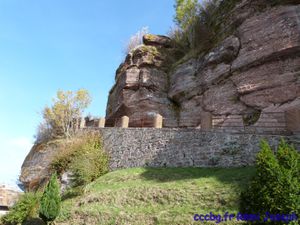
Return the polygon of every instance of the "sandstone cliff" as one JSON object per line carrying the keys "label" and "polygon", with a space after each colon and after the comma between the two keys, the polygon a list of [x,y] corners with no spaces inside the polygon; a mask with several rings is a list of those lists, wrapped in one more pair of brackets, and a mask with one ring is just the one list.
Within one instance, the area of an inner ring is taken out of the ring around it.
{"label": "sandstone cliff", "polygon": [[53,158],[59,149],[59,144],[56,142],[49,142],[51,143],[39,144],[35,144],[31,149],[29,153],[26,157],[23,163],[19,180],[21,181],[26,190],[35,190],[42,186],[50,177],[50,164]]}
{"label": "sandstone cliff", "polygon": [[[208,52],[186,60],[177,61],[179,56],[173,47],[171,40],[166,37],[150,35],[144,37],[144,45],[140,46],[127,55],[125,62],[121,64],[116,73],[116,82],[109,94],[106,116],[108,120],[108,125],[113,125],[119,117],[126,115],[130,117],[130,126],[148,126],[151,119],[156,113],[160,113],[165,119],[165,127],[189,126],[199,126],[202,112],[210,112],[216,116],[224,116],[223,123],[233,114],[258,114],[262,119],[265,112],[282,112],[290,108],[300,105],[300,6],[298,1],[281,1],[288,4],[271,7],[261,10],[252,6],[260,1],[245,0],[238,4],[230,14],[229,24],[236,26],[233,32]],[[274,118],[274,123],[279,119]],[[255,123],[259,124],[260,119]]]}
{"label": "sandstone cliff", "polygon": [[21,170],[21,174],[19,178],[23,185],[26,191],[31,190],[36,190],[41,187],[47,182],[51,175],[51,163],[58,152],[68,144],[66,140],[54,140],[56,141],[51,141],[44,143],[39,143],[34,145],[24,161]]}

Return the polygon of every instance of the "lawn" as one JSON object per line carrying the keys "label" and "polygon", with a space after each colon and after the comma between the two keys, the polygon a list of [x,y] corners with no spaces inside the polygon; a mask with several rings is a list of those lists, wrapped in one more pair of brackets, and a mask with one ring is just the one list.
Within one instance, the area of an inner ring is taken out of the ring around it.
{"label": "lawn", "polygon": [[[255,171],[253,167],[246,167],[242,168],[137,168],[120,170],[108,173],[86,187],[83,194],[77,197],[71,196],[63,201],[61,214],[57,220],[57,224],[128,224],[132,225],[161,224],[216,224],[216,221],[205,223],[198,221],[194,221],[194,214],[208,214],[211,212],[222,215],[226,212],[237,214],[238,210],[240,192],[245,188],[249,179],[253,175]],[[222,222],[219,224],[242,224],[235,219],[230,222]]]}

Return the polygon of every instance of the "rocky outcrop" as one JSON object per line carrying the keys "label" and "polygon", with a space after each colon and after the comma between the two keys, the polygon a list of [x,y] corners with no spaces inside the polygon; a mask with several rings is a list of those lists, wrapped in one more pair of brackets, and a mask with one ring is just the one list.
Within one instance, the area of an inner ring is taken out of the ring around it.
{"label": "rocky outcrop", "polygon": [[58,140],[56,141],[51,141],[47,143],[35,144],[32,148],[30,152],[25,159],[22,166],[21,170],[21,174],[19,178],[26,190],[27,191],[36,190],[42,187],[48,180],[51,175],[51,163],[58,151],[60,151],[64,143]]}
{"label": "rocky outcrop", "polygon": [[143,43],[148,46],[162,46],[166,48],[169,48],[174,47],[174,44],[171,39],[165,36],[161,35],[155,35],[147,34],[143,36]]}
{"label": "rocky outcrop", "polygon": [[173,103],[168,97],[168,91],[169,87],[167,70],[169,70],[168,66],[175,62],[177,53],[175,48],[172,48],[172,41],[168,37],[149,35],[144,35],[144,41],[145,45],[141,45],[134,49],[128,54],[124,63],[120,65],[120,66],[116,73],[116,83],[110,92],[109,97],[109,102],[107,108],[107,126],[113,126],[121,116],[130,115],[132,119],[130,121],[130,126],[151,126],[152,117],[157,113],[161,113],[165,117],[175,119],[175,113],[173,110]]}
{"label": "rocky outcrop", "polygon": [[13,206],[17,201],[21,194],[21,192],[13,188],[11,188],[5,185],[0,185],[0,216],[1,214],[1,210],[4,208],[9,208]]}
{"label": "rocky outcrop", "polygon": [[234,32],[205,54],[181,63],[171,69],[166,66],[175,59],[170,59],[170,50],[174,50],[171,42],[166,36],[144,36],[144,45],[139,47],[128,55],[125,62],[117,72],[116,84],[110,93],[107,108],[107,118],[111,120],[126,115],[130,117],[132,126],[142,126],[141,121],[146,120],[154,114],[159,113],[165,117],[165,126],[198,126],[203,112],[210,112],[214,115],[227,117],[234,114],[254,114],[258,112],[263,117],[264,112],[282,112],[293,107],[300,107],[300,5],[295,1],[285,1],[286,5],[280,5],[261,10],[261,1],[253,1],[245,0],[236,6],[230,16],[230,24],[237,26]]}

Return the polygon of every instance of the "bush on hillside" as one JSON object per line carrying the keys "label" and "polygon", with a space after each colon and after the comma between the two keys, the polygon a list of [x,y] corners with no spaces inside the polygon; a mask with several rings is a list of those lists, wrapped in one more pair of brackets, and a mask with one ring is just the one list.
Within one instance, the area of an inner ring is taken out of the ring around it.
{"label": "bush on hillside", "polygon": [[268,143],[264,141],[261,142],[261,150],[257,156],[256,169],[256,174],[250,183],[249,187],[241,194],[241,211],[245,213],[259,214],[263,217],[268,212],[271,214],[288,214],[295,213],[300,216],[300,154],[296,151],[294,147],[289,145],[282,139],[278,147],[278,152],[274,154]]}
{"label": "bush on hillside", "polygon": [[39,207],[40,193],[27,192],[22,195],[18,201],[12,208],[9,213],[1,218],[1,222],[6,225],[14,225],[19,224],[24,222],[28,219],[30,218],[34,218],[37,214],[38,208]]}
{"label": "bush on hillside", "polygon": [[52,163],[52,170],[60,174],[66,171],[70,171],[72,175],[73,173],[72,180],[74,187],[84,185],[94,180],[104,174],[108,172],[108,167],[109,159],[108,155],[104,150],[102,145],[102,141],[100,135],[95,133],[89,133],[78,136],[71,140],[67,146],[59,151],[55,157]]}
{"label": "bush on hillside", "polygon": [[85,154],[80,154],[79,156],[75,157],[70,166],[70,168],[73,174],[74,186],[78,186],[87,184],[95,180],[95,179],[108,172],[108,162],[109,162],[107,153],[103,149],[102,143],[100,138],[96,134],[96,136],[88,138],[82,146],[82,150]]}

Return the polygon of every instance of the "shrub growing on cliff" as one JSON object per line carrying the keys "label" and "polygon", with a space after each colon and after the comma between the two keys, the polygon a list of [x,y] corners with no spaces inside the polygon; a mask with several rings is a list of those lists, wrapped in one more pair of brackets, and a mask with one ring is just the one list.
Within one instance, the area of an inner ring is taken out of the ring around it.
{"label": "shrub growing on cliff", "polygon": [[289,214],[294,212],[299,215],[300,211],[300,154],[293,147],[289,145],[282,139],[278,147],[278,151],[275,155],[266,141],[261,141],[261,150],[258,155],[256,165],[257,169],[256,173],[247,190],[242,193],[241,210],[246,213],[256,213],[263,216],[267,212],[274,214]]}
{"label": "shrub growing on cliff", "polygon": [[176,12],[174,18],[175,22],[181,31],[181,38],[177,39],[181,41],[181,45],[187,42],[189,49],[187,53],[192,56],[195,54],[199,54],[203,52],[206,52],[212,48],[221,40],[233,32],[230,25],[225,27],[226,21],[229,17],[228,14],[240,0],[225,0],[221,1],[217,0],[210,0],[202,1],[194,0],[175,0],[175,8]]}
{"label": "shrub growing on cliff", "polygon": [[197,0],[176,0],[175,7],[176,13],[174,17],[175,22],[181,32],[177,32],[177,36],[171,35],[171,37],[178,45],[180,47],[184,46],[185,53],[193,54],[198,54],[211,48],[212,48],[214,36],[213,23],[216,19],[214,13],[218,5],[218,1],[212,0],[205,1],[200,4]]}
{"label": "shrub growing on cliff", "polygon": [[182,30],[186,30],[194,23],[197,18],[198,13],[200,6],[198,0],[176,0],[175,2],[175,6],[174,6],[176,11],[175,18],[174,18],[176,23]]}
{"label": "shrub growing on cliff", "polygon": [[27,219],[35,217],[37,214],[38,207],[39,205],[40,193],[36,193],[28,192],[22,195],[18,201],[12,208],[8,214],[1,218],[1,222],[6,225],[13,225],[22,223],[26,221]]}
{"label": "shrub growing on cliff", "polygon": [[40,218],[46,223],[52,223],[59,214],[60,210],[61,199],[60,194],[60,189],[58,181],[56,174],[53,174],[51,177],[49,182],[44,191],[43,195],[41,199],[39,213]]}
{"label": "shrub growing on cliff", "polygon": [[75,134],[78,129],[80,119],[84,110],[90,104],[91,100],[88,91],[84,89],[81,89],[75,92],[71,91],[58,91],[55,99],[53,99],[53,105],[50,107],[45,107],[43,111],[43,117],[44,121],[40,124],[36,138],[37,138],[36,142],[40,142],[46,139],[50,139],[54,138],[63,137],[69,138]]}

